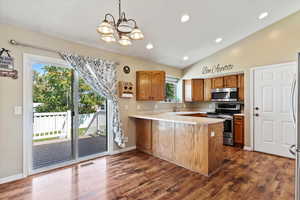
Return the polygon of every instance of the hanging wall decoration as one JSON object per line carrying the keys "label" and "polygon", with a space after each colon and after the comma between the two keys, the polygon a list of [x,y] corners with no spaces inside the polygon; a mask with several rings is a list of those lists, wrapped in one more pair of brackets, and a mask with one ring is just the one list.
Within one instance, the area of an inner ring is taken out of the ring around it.
{"label": "hanging wall decoration", "polygon": [[2,48],[0,52],[0,68],[3,69],[13,70],[14,68],[14,60],[10,55],[9,50]]}
{"label": "hanging wall decoration", "polygon": [[14,69],[14,58],[10,56],[9,50],[5,49],[6,48],[1,48],[0,55],[0,76],[3,77],[10,77],[14,79],[16,79],[18,78],[18,74],[17,70]]}

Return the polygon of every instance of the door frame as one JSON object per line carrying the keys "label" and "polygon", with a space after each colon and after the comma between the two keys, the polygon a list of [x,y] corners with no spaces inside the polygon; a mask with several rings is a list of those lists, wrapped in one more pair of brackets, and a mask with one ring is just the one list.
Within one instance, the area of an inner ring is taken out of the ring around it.
{"label": "door frame", "polygon": [[288,62],[277,64],[266,65],[253,67],[254,68],[250,68],[250,142],[251,148],[254,152],[255,150],[255,142],[254,125],[254,105],[255,93],[254,91],[255,87],[254,83],[255,75],[255,71],[258,69],[267,69],[271,68],[280,67],[284,65],[293,64],[297,65],[297,62],[295,61],[291,62]]}
{"label": "door frame", "polygon": [[[73,160],[60,163],[47,167],[44,167],[36,170],[32,170],[32,139],[33,125],[32,116],[33,112],[32,95],[32,64],[37,63],[48,63],[54,65],[70,68],[68,64],[62,59],[50,57],[35,55],[24,53],[23,56],[23,136],[23,177],[26,177],[30,175],[51,170],[63,167],[84,161],[111,154],[113,151],[113,143],[112,124],[111,125],[112,119],[112,105],[111,101],[107,100],[107,147],[107,151],[101,153],[79,158],[78,155],[78,148],[76,144],[75,147],[74,158]],[[78,134],[77,125],[73,122],[73,136]],[[74,79],[78,78],[78,74],[74,72]],[[78,101],[74,101],[74,105],[76,105]],[[75,90],[75,94],[72,95],[76,96],[77,95]]]}

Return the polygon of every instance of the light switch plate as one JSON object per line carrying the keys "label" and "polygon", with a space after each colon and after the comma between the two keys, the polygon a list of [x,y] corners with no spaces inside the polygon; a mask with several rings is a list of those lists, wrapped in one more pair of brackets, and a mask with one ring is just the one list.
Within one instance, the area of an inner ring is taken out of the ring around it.
{"label": "light switch plate", "polygon": [[215,136],[215,132],[213,130],[211,133],[211,137],[214,137]]}
{"label": "light switch plate", "polygon": [[128,110],[128,105],[125,105],[125,110]]}
{"label": "light switch plate", "polygon": [[14,109],[14,114],[17,115],[22,115],[22,106],[15,106]]}

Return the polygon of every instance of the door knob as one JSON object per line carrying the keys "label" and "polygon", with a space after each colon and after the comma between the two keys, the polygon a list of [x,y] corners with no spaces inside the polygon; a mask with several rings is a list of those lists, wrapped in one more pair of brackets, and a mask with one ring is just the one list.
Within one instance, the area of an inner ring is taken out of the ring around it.
{"label": "door knob", "polygon": [[255,110],[259,110],[259,107],[255,107]]}
{"label": "door knob", "polygon": [[296,154],[296,147],[295,149],[296,145],[291,145],[289,149],[289,152],[293,155],[295,156]]}

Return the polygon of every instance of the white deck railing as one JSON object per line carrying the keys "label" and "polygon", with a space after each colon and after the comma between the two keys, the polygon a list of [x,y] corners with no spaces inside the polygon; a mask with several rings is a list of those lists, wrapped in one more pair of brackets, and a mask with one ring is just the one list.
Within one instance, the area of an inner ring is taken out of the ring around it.
{"label": "white deck railing", "polygon": [[54,138],[67,138],[70,133],[71,127],[71,113],[72,112],[69,111],[65,112],[61,112],[41,113],[34,113],[33,134],[33,140],[45,139]]}
{"label": "white deck railing", "polygon": [[[71,111],[66,112],[61,112],[39,113],[34,113],[33,134],[33,140],[47,139],[56,138],[62,138],[71,139],[72,121]],[[101,113],[95,121],[91,127],[91,123],[95,113],[87,114],[83,114],[79,115],[79,128],[87,128],[92,129],[88,132],[94,132],[99,129],[100,126],[106,126],[106,116],[105,111],[100,111]]]}

